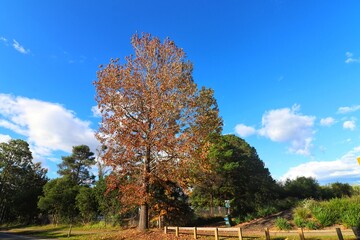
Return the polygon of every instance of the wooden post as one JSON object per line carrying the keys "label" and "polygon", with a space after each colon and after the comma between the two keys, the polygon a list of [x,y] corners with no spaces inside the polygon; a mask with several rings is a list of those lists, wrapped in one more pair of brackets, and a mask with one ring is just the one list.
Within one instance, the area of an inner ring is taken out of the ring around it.
{"label": "wooden post", "polygon": [[265,229],[265,238],[266,240],[270,240],[270,237],[269,228],[265,228],[264,231]]}
{"label": "wooden post", "polygon": [[167,234],[167,226],[165,226],[164,229],[164,233]]}
{"label": "wooden post", "polygon": [[177,225],[176,230],[176,237],[179,237],[179,227]]}
{"label": "wooden post", "polygon": [[342,233],[340,228],[336,228],[337,235],[339,240],[344,240]]}
{"label": "wooden post", "polygon": [[158,220],[158,228],[161,229],[162,228],[161,223],[161,216],[159,213]]}
{"label": "wooden post", "polygon": [[218,232],[218,228],[215,228],[215,240],[219,240]]}
{"label": "wooden post", "polygon": [[239,240],[243,240],[242,232],[242,228],[238,228],[238,232]]}
{"label": "wooden post", "polygon": [[69,238],[71,235],[72,228],[72,224],[70,224],[70,226],[67,237]]}
{"label": "wooden post", "polygon": [[197,239],[197,229],[198,228],[194,227],[194,239]]}
{"label": "wooden post", "polygon": [[299,234],[300,240],[305,240],[304,231],[303,233],[303,228],[299,228],[301,229],[297,229],[299,230]]}
{"label": "wooden post", "polygon": [[357,227],[351,227],[352,230],[356,238],[354,239],[360,239],[360,229]]}

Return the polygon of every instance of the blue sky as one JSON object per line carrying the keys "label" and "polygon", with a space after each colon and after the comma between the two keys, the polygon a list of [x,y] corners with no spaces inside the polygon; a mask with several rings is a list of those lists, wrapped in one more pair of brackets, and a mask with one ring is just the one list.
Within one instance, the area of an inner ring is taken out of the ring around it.
{"label": "blue sky", "polygon": [[40,161],[48,168],[50,177],[56,177],[56,165],[63,156],[69,155],[72,145],[87,144],[95,150],[97,143],[93,135],[100,120],[93,112],[95,90],[93,84],[99,64],[108,64],[111,58],[123,58],[132,53],[130,38],[134,33],[148,32],[163,39],[168,36],[187,53],[188,59],[194,63],[194,78],[197,84],[213,88],[224,120],[224,134],[237,134],[257,149],[259,155],[276,179],[292,178],[303,175],[315,177],[322,183],[339,181],[360,184],[360,167],[356,160],[360,153],[360,137],[359,133],[360,101],[358,95],[360,87],[360,1],[292,1],[288,0],[222,1],[84,1],[35,1],[1,0],[0,8],[0,142],[13,138],[21,138],[29,142],[36,161]]}

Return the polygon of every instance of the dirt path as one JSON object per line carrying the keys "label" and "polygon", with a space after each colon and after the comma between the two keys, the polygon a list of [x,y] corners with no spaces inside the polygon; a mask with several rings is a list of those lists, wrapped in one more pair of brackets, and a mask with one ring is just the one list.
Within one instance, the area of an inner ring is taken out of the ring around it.
{"label": "dirt path", "polygon": [[10,233],[0,232],[0,239],[5,240],[47,240],[44,238],[40,238],[25,236],[18,235],[13,233]]}

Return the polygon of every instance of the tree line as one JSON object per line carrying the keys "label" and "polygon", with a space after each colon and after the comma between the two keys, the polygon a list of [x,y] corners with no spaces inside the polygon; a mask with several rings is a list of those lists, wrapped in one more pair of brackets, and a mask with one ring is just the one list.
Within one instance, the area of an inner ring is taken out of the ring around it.
{"label": "tree line", "polygon": [[[160,216],[164,224],[174,224],[178,225],[199,224],[196,214],[197,210],[208,209],[219,206],[224,206],[224,200],[231,200],[231,214],[244,221],[250,216],[255,217],[292,207],[299,200],[308,198],[323,200],[358,194],[349,184],[337,183],[322,186],[313,178],[300,177],[294,180],[288,180],[284,182],[277,182],[273,179],[254,149],[242,139],[233,135],[224,135],[217,138],[217,143],[210,147],[209,152],[210,165],[206,171],[193,169],[197,180],[187,189],[182,188],[178,183],[170,181],[162,182],[154,182],[151,186],[152,198],[149,202],[149,222],[157,220]],[[108,224],[127,226],[132,217],[137,218],[140,208],[132,203],[125,204],[119,200],[122,193],[118,186],[110,185],[114,182],[110,179],[117,176],[115,170],[105,175],[103,167],[98,167],[99,171],[97,180],[91,170],[96,163],[94,155],[86,145],[74,146],[71,155],[63,157],[58,170],[59,177],[51,180],[46,177],[46,170],[42,168],[40,163],[32,164],[32,155],[26,142],[22,140],[11,140],[7,143],[0,143],[0,178],[1,224],[14,222],[27,224],[34,223],[91,223],[101,221]]]}

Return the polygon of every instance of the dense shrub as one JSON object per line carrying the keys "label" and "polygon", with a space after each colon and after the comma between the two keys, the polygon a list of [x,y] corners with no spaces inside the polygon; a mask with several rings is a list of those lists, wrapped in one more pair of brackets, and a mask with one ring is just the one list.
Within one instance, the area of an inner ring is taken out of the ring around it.
{"label": "dense shrub", "polygon": [[293,212],[294,216],[294,218],[297,217],[301,219],[305,220],[310,217],[311,217],[311,213],[309,209],[308,208],[303,206],[298,206],[300,207],[296,207]]}
{"label": "dense shrub", "polygon": [[266,207],[258,208],[256,213],[257,217],[263,217],[268,216],[277,212],[278,212],[278,209],[272,206],[264,206]]}
{"label": "dense shrub", "polygon": [[310,199],[308,199],[301,202],[298,207],[297,207],[293,210],[294,222],[297,227],[311,229],[319,229],[320,225],[318,221],[314,219],[312,214],[311,209],[319,209],[319,205],[317,201]]}
{"label": "dense shrub", "polygon": [[294,216],[294,222],[297,227],[302,228],[306,227],[307,220],[302,218],[299,216]]}
{"label": "dense shrub", "polygon": [[360,229],[360,204],[354,201],[355,202],[349,202],[349,203],[345,212],[342,214],[341,219],[343,224],[347,227],[359,227]]}
{"label": "dense shrub", "polygon": [[321,225],[321,226],[325,227],[333,225],[337,222],[338,216],[339,216],[337,211],[333,211],[330,204],[326,202],[324,202],[316,206],[313,207],[311,212],[316,219],[318,220]]}
{"label": "dense shrub", "polygon": [[254,214],[248,213],[250,214],[247,214],[244,218],[244,220],[245,222],[250,221],[257,218],[258,217]]}
{"label": "dense shrub", "polygon": [[272,203],[279,211],[286,210],[290,209],[296,206],[297,205],[299,200],[296,198],[290,197],[288,197],[284,199],[280,199]]}
{"label": "dense shrub", "polygon": [[360,196],[356,196],[351,198],[336,198],[329,201],[325,201],[319,202],[312,200],[305,200],[297,207],[293,211],[294,222],[297,227],[302,227],[310,229],[317,229],[323,227],[331,226],[335,224],[343,224],[347,227],[351,227],[355,226],[360,227]]}
{"label": "dense shrub", "polygon": [[283,230],[288,230],[292,229],[292,227],[290,223],[284,218],[278,217],[275,221],[275,225],[278,229]]}
{"label": "dense shrub", "polygon": [[307,221],[306,219],[305,226],[306,228],[311,230],[315,230],[320,228],[321,227],[319,223],[316,220],[312,219],[308,219]]}

